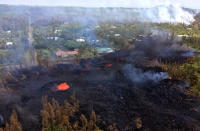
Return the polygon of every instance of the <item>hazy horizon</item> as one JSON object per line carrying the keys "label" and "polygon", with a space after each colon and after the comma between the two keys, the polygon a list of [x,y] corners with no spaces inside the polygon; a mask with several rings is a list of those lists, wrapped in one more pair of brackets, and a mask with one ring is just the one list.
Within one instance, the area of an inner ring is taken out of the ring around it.
{"label": "hazy horizon", "polygon": [[66,0],[56,0],[58,1],[50,0],[14,0],[10,1],[6,0],[0,0],[0,4],[14,5],[18,5],[35,6],[60,6],[79,7],[115,7],[134,8],[145,8],[157,6],[162,5],[166,5],[175,4],[184,7],[196,9],[200,9],[200,4],[195,4],[198,3],[198,0],[189,0],[191,1],[185,0],[176,0],[175,2],[172,0],[143,0],[145,1],[137,0],[97,0],[76,0],[72,1]]}

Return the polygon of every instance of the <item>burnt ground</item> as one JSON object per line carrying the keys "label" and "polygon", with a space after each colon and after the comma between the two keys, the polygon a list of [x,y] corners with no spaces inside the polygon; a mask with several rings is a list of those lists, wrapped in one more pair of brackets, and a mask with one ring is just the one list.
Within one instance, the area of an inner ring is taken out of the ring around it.
{"label": "burnt ground", "polygon": [[[35,67],[28,69],[17,70],[13,72],[13,79],[8,80],[5,85],[11,89],[5,93],[7,94],[1,95],[0,104],[1,102],[0,113],[6,120],[13,109],[16,109],[19,114],[24,130],[31,131],[40,130],[41,117],[40,119],[41,102],[42,96],[46,96],[53,97],[61,103],[75,93],[77,98],[80,102],[80,112],[87,115],[93,110],[108,124],[116,123],[120,131],[148,130],[151,131],[169,131],[173,130],[184,131],[200,131],[200,102],[187,89],[188,85],[181,81],[168,79],[169,77],[158,67],[148,67],[144,66],[153,59],[144,53],[146,52],[131,50],[127,50],[125,51],[119,51],[95,58],[85,60],[81,60],[79,64],[74,65],[70,64],[59,64],[47,69],[40,67]],[[56,91],[51,89],[56,85],[63,82],[69,84],[71,88],[65,91]],[[138,129],[137,130],[135,120],[139,118],[142,122],[142,128]],[[104,129],[106,128],[102,125]]]}

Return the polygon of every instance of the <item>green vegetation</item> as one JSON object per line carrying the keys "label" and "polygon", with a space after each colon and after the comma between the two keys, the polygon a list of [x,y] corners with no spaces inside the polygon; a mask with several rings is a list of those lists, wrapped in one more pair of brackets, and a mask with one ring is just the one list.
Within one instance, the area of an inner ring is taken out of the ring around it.
{"label": "green vegetation", "polygon": [[79,50],[77,55],[76,56],[77,59],[86,58],[94,57],[97,56],[97,52],[96,49],[86,45],[84,46],[82,46]]}
{"label": "green vegetation", "polygon": [[[63,24],[63,23],[59,25],[52,21],[50,25],[40,27],[40,28],[36,27],[35,26],[33,35],[34,39],[34,46],[36,50],[46,49],[49,50],[55,50],[59,49],[64,50],[69,50],[80,49],[79,56],[81,56],[81,58],[93,56],[94,53],[95,52],[87,47],[94,48],[91,45],[106,46],[117,49],[130,48],[134,47],[133,43],[137,36],[140,35],[146,35],[150,34],[150,24],[148,23],[141,23],[137,22],[133,23],[128,23],[124,24],[124,23],[102,24],[94,26],[89,26],[77,24],[76,23]],[[93,51],[90,53],[87,50]],[[81,39],[83,41],[77,41]],[[92,36],[95,34],[97,36]],[[52,52],[50,53],[54,53],[56,52]]]}
{"label": "green vegetation", "polygon": [[98,37],[99,37],[102,42],[109,42],[109,45],[112,47],[116,49],[120,49],[134,47],[133,44],[134,40],[138,38],[136,37],[139,35],[147,36],[146,35],[150,34],[150,24],[148,23],[140,23],[134,22],[136,23],[132,23],[120,24],[121,23],[115,24],[103,24],[99,27],[101,28],[96,29],[96,33]]}
{"label": "green vegetation", "polygon": [[42,49],[44,50],[40,50],[40,55],[46,58],[47,58],[51,55],[51,51],[46,49]]}
{"label": "green vegetation", "polygon": [[188,46],[193,48],[197,50],[198,51],[200,51],[200,37],[183,37],[182,41],[184,41],[182,42],[188,45]]}
{"label": "green vegetation", "polygon": [[200,48],[200,30],[198,25],[193,25],[177,24],[161,23],[159,24],[153,24],[153,28],[167,31],[173,34],[174,35],[178,35],[182,38],[182,42],[188,46],[193,48],[197,50],[199,50]]}
{"label": "green vegetation", "polygon": [[[7,65],[13,65],[22,63],[21,59],[22,60],[26,59],[25,58],[26,48],[27,50],[26,46],[28,42],[28,35],[27,28],[28,24],[27,17],[23,15],[20,15],[10,10],[5,12],[0,15],[0,63],[2,66]],[[21,53],[15,53],[19,51]]]}
{"label": "green vegetation", "polygon": [[[170,63],[164,63],[162,66],[164,71],[168,72],[173,79],[183,80],[183,81],[187,82],[191,86],[190,90],[195,94],[200,97],[200,57],[198,56],[194,56],[194,57],[182,64]],[[182,43],[189,47],[190,47],[198,51],[200,51],[200,32],[199,25],[194,24],[194,25],[177,24],[161,23],[159,24],[153,24],[153,27],[156,29],[164,30],[170,32],[175,35],[183,35],[182,38]]]}
{"label": "green vegetation", "polygon": [[183,64],[167,63],[164,64],[163,62],[162,66],[163,70],[169,73],[172,78],[172,79],[181,80],[182,80],[190,84],[190,90],[196,95],[200,97],[200,59],[199,57],[196,57],[192,58],[187,62]]}
{"label": "green vegetation", "polygon": [[76,42],[71,40],[70,40],[68,41],[64,44],[64,47],[70,50],[75,50],[73,49],[82,48],[80,47],[84,44]]}
{"label": "green vegetation", "polygon": [[158,29],[164,30],[173,33],[171,34],[180,35],[187,35],[191,37],[200,37],[200,31],[196,25],[192,25],[178,24],[162,23],[156,24],[158,23],[154,23],[152,24],[153,28]]}

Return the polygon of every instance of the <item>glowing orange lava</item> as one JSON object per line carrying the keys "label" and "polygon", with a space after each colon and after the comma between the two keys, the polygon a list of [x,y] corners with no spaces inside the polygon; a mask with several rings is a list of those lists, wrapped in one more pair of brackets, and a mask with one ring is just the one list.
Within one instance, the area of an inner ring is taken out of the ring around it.
{"label": "glowing orange lava", "polygon": [[62,83],[57,86],[57,90],[62,91],[68,90],[70,87],[67,83]]}
{"label": "glowing orange lava", "polygon": [[105,64],[105,67],[112,67],[112,64]]}

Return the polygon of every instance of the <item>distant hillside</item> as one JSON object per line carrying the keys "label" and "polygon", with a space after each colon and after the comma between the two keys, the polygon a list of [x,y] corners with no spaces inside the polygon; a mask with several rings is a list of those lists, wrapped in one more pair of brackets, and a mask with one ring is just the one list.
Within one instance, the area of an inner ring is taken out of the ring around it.
{"label": "distant hillside", "polygon": [[65,20],[76,21],[83,23],[95,23],[107,21],[115,21],[119,22],[128,21],[134,21],[136,20],[152,22],[159,22],[180,23],[184,23],[189,24],[194,21],[193,17],[196,12],[195,10],[179,7],[181,6],[171,5],[164,5],[158,6],[151,8],[98,8],[94,8],[72,7],[54,7],[32,6],[18,6],[0,5],[0,16],[14,16],[12,15],[19,16],[31,16],[32,20],[33,21],[37,21],[43,19],[61,18]]}

